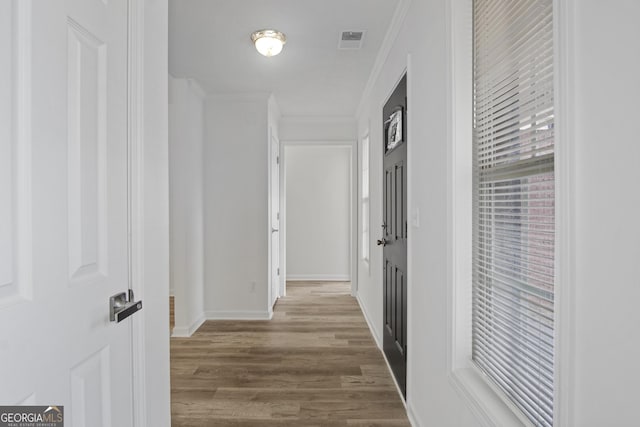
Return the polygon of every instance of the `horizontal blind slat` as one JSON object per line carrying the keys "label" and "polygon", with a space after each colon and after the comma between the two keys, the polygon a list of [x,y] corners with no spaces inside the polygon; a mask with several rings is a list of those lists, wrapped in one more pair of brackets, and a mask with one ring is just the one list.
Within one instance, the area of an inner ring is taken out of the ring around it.
{"label": "horizontal blind slat", "polygon": [[[515,279],[508,267],[510,263],[519,262],[525,263],[527,261],[517,259],[507,260],[490,256],[480,255],[474,259],[478,266],[477,270],[479,275],[482,275],[488,279],[498,281],[498,285],[505,285],[521,292],[525,292],[537,298],[542,298],[546,301],[553,302],[553,282],[543,280],[548,277],[539,273],[533,269],[529,275],[524,271]],[[526,284],[526,288],[524,285],[518,286],[519,283]]]}
{"label": "horizontal blind slat", "polygon": [[[478,341],[486,346],[487,351],[500,355],[503,359],[508,358],[514,361],[515,368],[520,371],[524,377],[528,377],[527,381],[542,384],[547,390],[552,387],[553,379],[551,374],[552,370],[552,365],[541,365],[536,363],[537,361],[533,359],[519,358],[517,356],[522,353],[513,354],[513,349],[509,344],[509,338],[499,334],[491,334],[491,331],[487,331],[484,335],[478,337]],[[552,402],[552,392],[551,394],[548,402]],[[491,336],[491,338],[486,337]]]}
{"label": "horizontal blind slat", "polygon": [[553,396],[548,383],[544,381],[540,372],[522,365],[520,360],[515,360],[507,353],[495,352],[487,351],[489,347],[495,345],[495,341],[486,341],[478,338],[475,342],[479,352],[491,357],[492,360],[496,362],[496,366],[500,371],[519,383],[524,390],[524,394],[531,402],[535,402],[543,408],[545,412],[552,412]]}
{"label": "horizontal blind slat", "polygon": [[[494,287],[490,289],[478,287],[476,297],[476,304],[484,306],[495,306],[496,310],[491,311],[494,316],[509,323],[512,330],[519,330],[520,327],[527,326],[529,330],[547,338],[550,348],[545,348],[536,349],[541,352],[550,354],[549,360],[552,361],[552,344],[553,336],[551,331],[549,331],[553,319],[549,317],[550,312],[549,308],[531,301],[528,305],[523,303],[523,300],[515,301],[514,295]],[[520,310],[517,317],[513,311],[514,307]]]}
{"label": "horizontal blind slat", "polygon": [[521,410],[523,410],[536,425],[553,426],[552,416],[552,412],[542,410],[537,403],[532,401],[524,396],[522,387],[517,387],[517,383],[514,382],[512,377],[505,375],[504,371],[500,370],[494,359],[487,357],[482,359],[476,360],[476,364],[492,378],[500,387],[503,391],[507,393]]}
{"label": "horizontal blind slat", "polygon": [[[497,274],[493,274],[489,275],[484,273],[485,271],[481,265],[478,269],[479,272],[477,278],[479,279],[484,279],[490,282],[493,288],[502,289],[513,294],[515,296],[521,298],[522,301],[526,301],[527,298],[540,300],[540,304],[547,303],[553,304],[553,295],[549,292],[521,282],[516,281],[513,277]],[[522,293],[525,295],[520,295],[517,293]]]}
{"label": "horizontal blind slat", "polygon": [[[527,357],[537,360],[539,364],[552,367],[553,361],[552,344],[542,339],[548,339],[548,335],[543,336],[543,332],[537,332],[534,325],[528,325],[519,329],[513,327],[509,325],[509,318],[502,316],[497,316],[495,319],[491,318],[490,330],[505,337],[510,341],[512,345],[527,349]],[[483,324],[484,318],[479,317],[475,320],[478,322],[478,330],[484,333],[476,334],[476,336],[481,336],[486,335],[486,327],[483,331]],[[482,309],[483,305],[478,305],[476,309]],[[531,332],[528,335],[525,331]],[[538,338],[537,342],[534,338]]]}

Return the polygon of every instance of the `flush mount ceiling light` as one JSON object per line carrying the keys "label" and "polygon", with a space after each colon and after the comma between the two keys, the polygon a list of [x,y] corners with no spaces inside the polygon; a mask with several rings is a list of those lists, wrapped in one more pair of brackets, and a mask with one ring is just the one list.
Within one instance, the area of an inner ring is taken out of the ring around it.
{"label": "flush mount ceiling light", "polygon": [[274,30],[265,29],[253,32],[251,38],[258,52],[265,56],[269,57],[277,55],[281,52],[286,41],[286,36],[281,32]]}

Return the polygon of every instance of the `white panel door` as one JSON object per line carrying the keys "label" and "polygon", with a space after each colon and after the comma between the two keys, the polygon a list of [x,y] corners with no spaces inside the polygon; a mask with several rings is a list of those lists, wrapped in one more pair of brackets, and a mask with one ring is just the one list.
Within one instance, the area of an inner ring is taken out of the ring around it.
{"label": "white panel door", "polygon": [[280,228],[279,213],[279,169],[279,141],[272,134],[270,140],[271,152],[271,175],[270,179],[271,209],[270,215],[271,223],[271,270],[270,303],[273,307],[279,295],[280,275],[280,263],[279,254],[280,250],[279,239]]}
{"label": "white panel door", "polygon": [[66,426],[132,426],[131,318],[117,324],[109,321],[109,296],[128,289],[127,178],[127,0],[1,0],[0,11],[0,404],[64,405]]}

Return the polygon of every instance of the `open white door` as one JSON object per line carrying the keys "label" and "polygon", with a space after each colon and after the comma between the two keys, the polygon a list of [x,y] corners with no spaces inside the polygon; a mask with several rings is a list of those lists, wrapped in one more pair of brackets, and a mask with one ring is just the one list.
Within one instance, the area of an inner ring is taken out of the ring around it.
{"label": "open white door", "polygon": [[4,0],[0,2],[0,216],[0,392],[0,404],[64,405],[65,426],[131,426],[133,421],[131,317],[119,323],[109,321],[109,298],[129,288],[127,103],[127,0]]}
{"label": "open white door", "polygon": [[280,259],[279,255],[280,251],[280,221],[279,204],[280,206],[279,189],[279,176],[280,172],[279,147],[280,145],[278,139],[270,131],[270,159],[271,167],[270,186],[271,208],[270,212],[271,234],[270,242],[271,248],[271,272],[270,299],[269,303],[272,308],[279,296],[280,278]]}

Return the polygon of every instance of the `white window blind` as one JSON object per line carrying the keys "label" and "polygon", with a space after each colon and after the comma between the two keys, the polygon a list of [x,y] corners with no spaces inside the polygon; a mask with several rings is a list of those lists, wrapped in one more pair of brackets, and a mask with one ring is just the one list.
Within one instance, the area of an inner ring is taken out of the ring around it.
{"label": "white window blind", "polygon": [[472,360],[508,397],[534,425],[553,426],[554,376],[554,237],[555,233],[553,45],[553,0],[474,0],[474,175]]}
{"label": "white window blind", "polygon": [[370,226],[369,221],[370,217],[369,186],[369,137],[367,136],[362,139],[362,146],[361,167],[362,173],[361,180],[362,184],[361,193],[362,194],[361,205],[362,219],[361,217],[362,231],[362,244],[361,255],[363,260],[369,261],[370,233]]}

